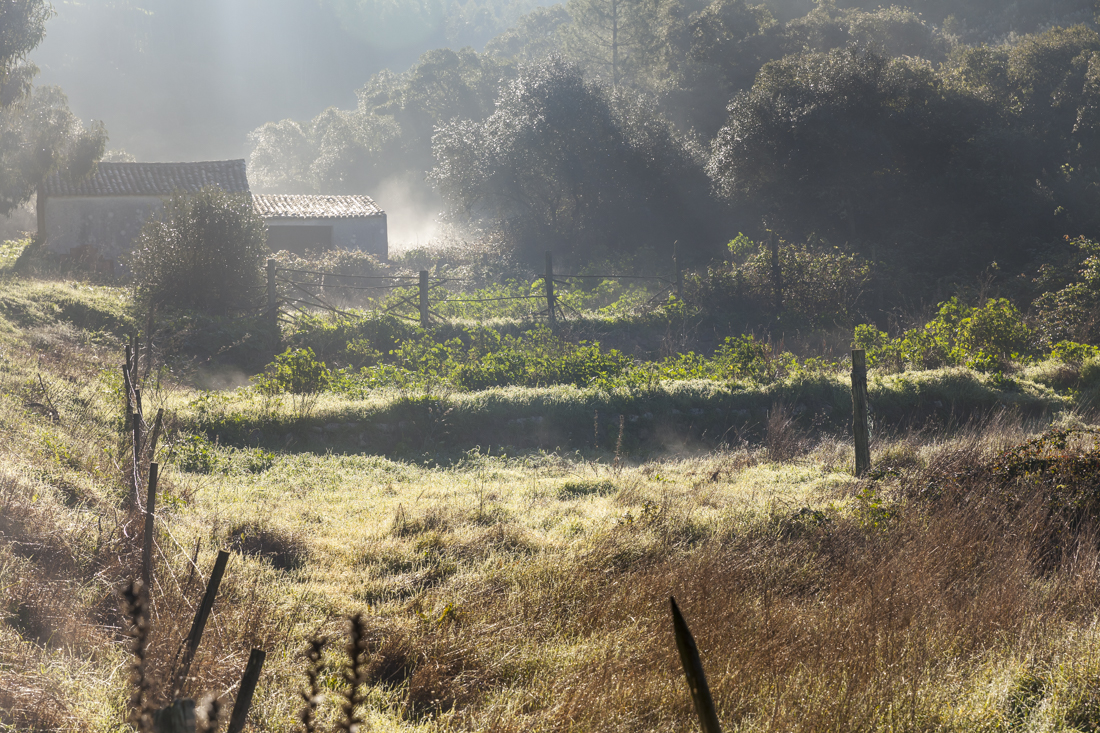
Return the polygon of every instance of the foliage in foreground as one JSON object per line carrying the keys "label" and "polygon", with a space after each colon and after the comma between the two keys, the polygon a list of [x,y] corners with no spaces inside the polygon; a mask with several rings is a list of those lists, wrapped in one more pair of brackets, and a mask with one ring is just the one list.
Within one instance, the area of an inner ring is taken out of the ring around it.
{"label": "foliage in foreground", "polygon": [[227,315],[254,308],[262,301],[263,291],[262,267],[268,255],[264,221],[255,213],[250,196],[229,194],[216,187],[208,187],[193,195],[176,194],[167,201],[159,217],[146,222],[126,263],[132,273],[140,303],[146,308],[158,309],[166,307],[188,309],[211,315]]}

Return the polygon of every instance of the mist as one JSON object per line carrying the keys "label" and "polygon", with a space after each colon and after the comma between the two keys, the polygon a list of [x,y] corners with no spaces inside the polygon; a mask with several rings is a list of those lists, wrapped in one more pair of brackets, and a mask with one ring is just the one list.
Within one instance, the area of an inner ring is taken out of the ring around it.
{"label": "mist", "polygon": [[389,248],[392,253],[426,245],[436,239],[441,230],[440,218],[444,203],[433,191],[411,174],[386,179],[377,188],[377,193],[371,195],[382,209],[387,212],[387,220]]}
{"label": "mist", "polygon": [[[77,117],[105,121],[111,154],[146,162],[248,158],[250,184],[255,192],[371,195],[386,212],[392,250],[428,245],[443,234],[486,238],[531,264],[551,250],[565,261],[667,262],[675,241],[681,255],[701,263],[724,253],[740,231],[758,237],[772,230],[791,240],[847,250],[914,277],[901,279],[931,291],[944,278],[968,278],[994,260],[1021,269],[1039,244],[1100,229],[1091,184],[1079,171],[1095,170],[1084,136],[1095,105],[1072,60],[1100,49],[1090,0],[918,0],[900,8],[867,0],[763,0],[666,0],[618,4],[623,30],[613,51],[608,45],[606,0],[576,0],[547,7],[536,0],[95,0],[61,3],[32,59],[42,68],[38,83],[60,85]],[[981,43],[1003,63],[1044,78],[1042,85],[983,75]],[[1074,89],[1076,108],[1050,103],[1044,87]],[[1067,59],[1065,67],[1042,66],[1027,45]],[[1034,117],[1019,116],[1017,100],[1034,92]]]}
{"label": "mist", "polygon": [[429,48],[483,44],[499,30],[491,23],[483,28],[463,22],[445,3],[390,3],[353,0],[173,0],[83,1],[55,3],[56,15],[48,23],[46,36],[31,57],[41,70],[37,83],[62,87],[77,117],[104,121],[110,134],[110,149],[126,151],[140,161],[179,161],[239,158],[248,156],[247,133],[266,122],[284,118],[309,119],[328,107],[355,107],[355,91],[382,69],[404,70]]}

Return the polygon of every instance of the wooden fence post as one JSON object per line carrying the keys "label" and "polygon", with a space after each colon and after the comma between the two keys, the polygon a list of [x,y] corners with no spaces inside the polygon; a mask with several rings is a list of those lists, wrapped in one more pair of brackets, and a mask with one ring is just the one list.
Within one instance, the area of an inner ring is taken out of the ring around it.
{"label": "wooden fence post", "polygon": [[162,424],[164,411],[163,408],[159,408],[155,419],[150,441],[148,445],[149,457],[150,462],[156,462],[156,450],[157,444],[162,428]]}
{"label": "wooden fence post", "polygon": [[545,285],[545,289],[547,304],[547,311],[550,326],[552,330],[556,330],[556,299],[554,290],[553,269],[552,253],[546,250]]}
{"label": "wooden fence post", "polygon": [[673,597],[670,597],[670,602],[676,643],[694,705],[703,733],[722,733],[696,644]]}
{"label": "wooden fence post", "polygon": [[133,489],[135,493],[135,503],[138,503],[140,498],[139,494],[141,486],[141,473],[140,469],[141,463],[142,423],[143,421],[139,403],[138,409],[133,412],[131,417],[133,429],[132,432],[133,454]]}
{"label": "wooden fence post", "polygon": [[421,270],[419,273],[419,317],[421,327],[427,329],[430,325],[429,300],[429,274],[427,270]]}
{"label": "wooden fence post", "polygon": [[852,370],[851,374],[853,411],[853,434],[855,445],[855,475],[859,478],[863,477],[871,468],[871,464],[869,444],[868,409],[865,349],[852,349]]}
{"label": "wooden fence post", "polygon": [[155,517],[156,488],[158,476],[158,466],[157,462],[152,462],[149,467],[148,490],[145,512],[145,521],[143,543],[142,566],[142,580],[147,592],[151,593],[153,540],[155,529],[154,523]]}
{"label": "wooden fence post", "polygon": [[240,733],[245,725],[256,685],[258,681],[266,655],[265,651],[253,648],[250,657],[243,675],[227,729],[227,733]]}
{"label": "wooden fence post", "polygon": [[229,553],[224,549],[219,552],[202,600],[185,643],[184,653],[173,689],[172,698],[179,697],[188,676],[191,664],[199,644],[229,558]]}

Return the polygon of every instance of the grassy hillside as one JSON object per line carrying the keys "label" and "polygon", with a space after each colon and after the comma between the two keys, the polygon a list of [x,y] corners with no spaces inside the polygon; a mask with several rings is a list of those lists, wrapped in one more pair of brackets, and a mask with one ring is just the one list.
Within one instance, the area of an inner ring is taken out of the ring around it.
{"label": "grassy hillside", "polygon": [[[176,362],[152,369],[142,392],[147,416],[164,406],[169,416],[157,456],[163,468],[158,512],[148,676],[161,696],[218,548],[233,554],[185,694],[223,693],[230,705],[251,646],[269,652],[248,729],[288,731],[296,727],[308,639],[327,635],[318,730],[332,730],[338,718],[346,616],[364,612],[368,648],[362,717],[377,730],[692,730],[696,725],[672,640],[666,599],[675,594],[699,643],[723,724],[729,730],[1090,730],[1100,724],[1097,618],[1096,444],[1089,404],[1091,366],[1042,361],[1000,376],[958,367],[871,375],[874,478],[854,480],[846,425],[851,411],[843,366],[759,383],[748,380],[656,380],[644,385],[514,386],[477,390],[412,386],[300,395],[243,388],[201,392],[202,364]],[[9,729],[124,731],[130,685],[119,589],[140,570],[141,517],[126,488],[120,370],[122,337],[134,328],[125,291],[70,283],[7,279],[0,291],[0,723]]]}

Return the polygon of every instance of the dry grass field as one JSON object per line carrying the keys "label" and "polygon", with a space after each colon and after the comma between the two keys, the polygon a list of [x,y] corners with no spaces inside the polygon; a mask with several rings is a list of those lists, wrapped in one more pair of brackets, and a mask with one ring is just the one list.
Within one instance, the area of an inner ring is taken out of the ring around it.
{"label": "dry grass field", "polygon": [[[158,511],[148,678],[162,696],[218,549],[231,550],[228,570],[185,692],[197,698],[214,692],[231,705],[250,647],[269,652],[248,729],[286,732],[297,728],[309,639],[327,638],[317,730],[335,730],[338,722],[347,616],[363,613],[367,650],[361,714],[371,730],[561,730],[690,731],[697,727],[673,642],[667,597],[676,596],[696,637],[724,728],[733,731],[1082,731],[1100,728],[1100,553],[1098,452],[1088,412],[1063,411],[1029,418],[1008,410],[960,420],[945,430],[880,431],[874,447],[874,478],[853,480],[851,447],[843,435],[805,433],[780,415],[765,426],[763,441],[711,449],[681,447],[637,456],[604,449],[511,451],[488,445],[409,457],[322,446],[308,427],[282,450],[218,444],[195,434],[188,406],[201,396],[166,373],[146,390],[146,414],[166,405],[173,416],[157,456],[164,467]],[[128,646],[119,590],[140,571],[141,519],[125,488],[117,330],[127,328],[114,290],[71,285],[8,283],[0,313],[0,730],[127,731]]]}

